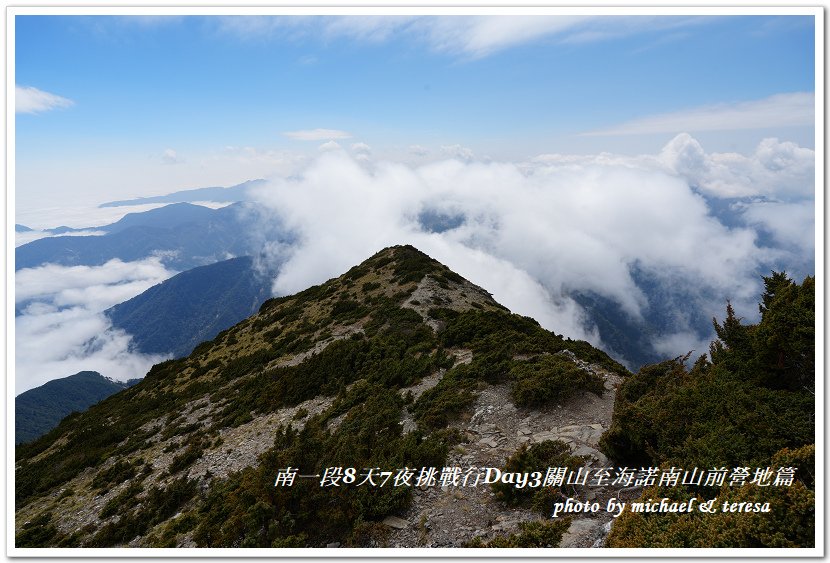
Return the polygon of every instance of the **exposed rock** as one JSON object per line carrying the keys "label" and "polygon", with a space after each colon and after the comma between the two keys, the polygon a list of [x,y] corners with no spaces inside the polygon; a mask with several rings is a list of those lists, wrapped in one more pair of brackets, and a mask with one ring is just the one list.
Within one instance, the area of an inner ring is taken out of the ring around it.
{"label": "exposed rock", "polygon": [[491,438],[486,438],[479,440],[478,444],[483,444],[488,446],[491,448],[495,448],[499,446],[498,442],[494,439],[490,437]]}
{"label": "exposed rock", "polygon": [[409,527],[409,522],[401,518],[394,516],[388,516],[383,519],[382,523],[387,526],[397,529],[404,529]]}
{"label": "exposed rock", "polygon": [[562,538],[559,547],[566,548],[573,548],[592,547],[595,541],[603,537],[603,530],[605,523],[599,519],[577,518],[572,521],[569,528]]}

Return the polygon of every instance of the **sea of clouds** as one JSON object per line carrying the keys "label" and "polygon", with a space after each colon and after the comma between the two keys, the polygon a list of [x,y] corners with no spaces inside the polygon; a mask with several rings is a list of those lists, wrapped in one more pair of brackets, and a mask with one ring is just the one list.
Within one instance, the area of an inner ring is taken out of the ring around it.
{"label": "sea of clouds", "polygon": [[[643,278],[684,298],[674,303],[676,325],[654,339],[654,350],[669,357],[706,349],[710,336],[692,325],[688,310],[698,307],[706,316],[722,318],[727,299],[748,323],[757,319],[762,279],[772,269],[784,269],[799,281],[815,269],[815,153],[792,143],[765,138],[751,154],[709,153],[690,135],[675,136],[658,154],[634,156],[544,154],[522,162],[498,162],[480,158],[462,146],[454,157],[403,163],[374,159],[370,146],[358,142],[351,150],[331,145],[290,175],[273,179],[250,194],[261,207],[251,217],[251,231],[271,234],[275,223],[290,234],[290,242],[262,237],[253,252],[284,263],[272,286],[275,295],[289,294],[337,276],[386,246],[410,243],[485,289],[514,312],[530,316],[557,333],[603,345],[595,325],[572,297],[573,292],[589,292],[613,301],[634,320],[647,316],[654,295],[637,282]],[[17,392],[87,369],[119,380],[142,376],[158,358],[132,353],[128,335],[112,329],[102,311],[137,294],[173,275],[157,257],[131,263],[113,261],[98,267],[62,267],[51,265],[16,272],[15,301],[21,308],[15,322]],[[448,229],[438,232],[424,227],[423,214],[453,218]]]}
{"label": "sea of clouds", "polygon": [[143,376],[152,365],[164,359],[160,356],[139,354],[130,349],[130,336],[123,331],[114,329],[103,311],[146,290],[174,274],[163,266],[158,257],[149,257],[141,261],[127,262],[112,260],[101,266],[60,266],[51,264],[17,271],[15,277],[15,303],[20,309],[15,321],[15,395],[49,381],[87,370],[97,371],[110,378],[123,381]]}
{"label": "sea of clouds", "polygon": [[[545,328],[603,345],[594,326],[570,296],[573,291],[591,292],[616,302],[631,318],[640,319],[652,304],[632,274],[636,270],[660,286],[687,296],[677,307],[702,307],[708,317],[722,317],[727,299],[748,322],[756,319],[762,276],[774,269],[785,269],[797,279],[813,273],[815,245],[814,152],[789,142],[765,138],[752,154],[708,153],[687,133],[673,138],[658,154],[637,156],[545,154],[521,163],[478,161],[473,155],[417,165],[368,160],[365,147],[356,155],[343,150],[327,150],[298,175],[274,181],[256,190],[255,197],[296,236],[297,244],[278,247],[279,259],[287,260],[273,286],[276,294],[292,293],[335,276],[387,245],[410,243],[492,293],[495,298],[513,311],[536,318]],[[710,336],[690,327],[681,309],[675,329],[659,336],[653,344],[659,353],[679,355],[693,349],[706,351]],[[438,233],[425,230],[419,218],[425,212],[464,219],[458,227]]]}

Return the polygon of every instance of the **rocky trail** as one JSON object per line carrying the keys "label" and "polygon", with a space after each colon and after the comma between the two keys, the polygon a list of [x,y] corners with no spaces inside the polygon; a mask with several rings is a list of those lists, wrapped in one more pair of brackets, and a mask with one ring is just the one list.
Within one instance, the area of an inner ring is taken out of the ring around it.
{"label": "rocky trail", "polygon": [[[512,403],[509,384],[489,385],[480,392],[470,417],[455,424],[467,439],[449,454],[446,467],[502,467],[506,459],[525,443],[531,444],[549,440],[561,440],[569,445],[573,454],[586,457],[592,469],[609,466],[608,460],[597,448],[599,438],[610,425],[616,391],[621,381],[620,376],[593,365],[587,365],[565,350],[567,355],[581,367],[602,375],[606,392],[600,397],[588,392],[579,393],[562,404],[535,410],[518,408]],[[476,486],[457,487],[439,486],[416,488],[409,509],[401,516],[388,518],[383,522],[391,529],[385,545],[392,547],[462,547],[477,536],[484,541],[517,532],[520,522],[543,519],[542,515],[529,509],[507,507],[495,498],[495,494],[489,485],[480,483]],[[575,516],[568,531],[563,538],[560,547],[599,547],[610,528],[611,515],[602,510],[591,517]],[[617,489],[587,486],[574,489],[572,498],[599,502],[603,507],[608,498],[619,495]],[[410,389],[414,394],[438,383],[439,373]],[[470,361],[469,353],[456,352],[459,361]]]}

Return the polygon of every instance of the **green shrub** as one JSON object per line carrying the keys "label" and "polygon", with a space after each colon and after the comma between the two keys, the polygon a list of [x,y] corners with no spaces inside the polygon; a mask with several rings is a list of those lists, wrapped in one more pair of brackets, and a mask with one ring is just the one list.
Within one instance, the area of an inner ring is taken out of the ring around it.
{"label": "green shrub", "polygon": [[[774,486],[764,487],[748,484],[738,487],[725,486],[715,491],[709,490],[699,501],[717,497],[715,513],[634,513],[627,510],[616,520],[607,539],[607,546],[617,548],[638,547],[683,548],[760,548],[767,547],[786,548],[813,547],[815,542],[815,492],[803,481],[797,480],[790,486]],[[796,450],[782,450],[770,460],[771,467],[798,467],[797,475],[805,475],[814,469],[814,446],[810,445]],[[669,488],[650,488],[643,491],[642,499],[663,497],[682,502],[696,495],[684,487]],[[722,504],[742,503],[770,503],[770,513],[725,512],[721,510]]]}
{"label": "green shrub", "polygon": [[[686,467],[738,467],[797,466],[800,481],[789,487],[725,487],[719,491],[719,502],[770,501],[771,513],[661,514],[625,514],[616,521],[608,544],[615,547],[805,547],[813,545],[815,525],[814,462],[815,397],[813,393],[814,317],[814,279],[809,277],[799,286],[776,272],[764,280],[766,288],[760,307],[761,319],[757,325],[742,325],[729,304],[723,323],[714,322],[718,339],[710,345],[711,362],[703,355],[687,370],[683,357],[646,367],[624,381],[617,394],[612,423],[600,443],[607,454],[619,464]],[[643,497],[660,495],[685,500],[696,494],[712,495],[706,488],[679,488],[645,491]]]}
{"label": "green shrub", "polygon": [[135,498],[143,491],[143,487],[140,481],[136,481],[129,484],[127,488],[111,499],[106,503],[100,512],[99,518],[105,519],[135,504]]}
{"label": "green shrub", "polygon": [[604,389],[604,383],[602,378],[578,367],[570,360],[561,356],[551,355],[545,355],[527,361],[515,364],[511,370],[511,376],[514,380],[512,387],[512,396],[516,405],[523,407],[539,407],[563,401],[580,391],[586,390],[600,396]]}
{"label": "green shrub", "polygon": [[[525,473],[541,472],[543,477],[548,467],[567,467],[574,470],[583,465],[585,460],[581,457],[571,455],[569,446],[561,441],[546,440],[529,446],[523,443],[506,461],[502,471]],[[552,503],[548,506],[547,500],[552,500],[550,493],[552,488],[517,488],[512,484],[499,482],[491,484],[497,499],[510,505],[516,505],[527,506],[534,503],[537,509],[544,514],[550,514]]]}
{"label": "green shrub", "polygon": [[154,487],[150,489],[137,508],[130,511],[125,511],[117,521],[108,523],[101,527],[89,542],[89,547],[107,547],[126,544],[135,537],[143,534],[152,527],[173,515],[181,506],[196,494],[196,482],[183,477],[170,483],[166,488]]}
{"label": "green shrub", "polygon": [[470,407],[475,402],[477,395],[475,391],[477,383],[470,375],[469,367],[465,365],[459,365],[446,373],[437,385],[425,391],[414,404],[412,409],[419,426],[425,429],[436,429],[445,427],[461,413]]}
{"label": "green shrub", "polygon": [[131,462],[124,460],[119,460],[108,468],[98,472],[92,481],[92,486],[100,491],[108,490],[112,485],[116,485],[134,477],[139,466],[143,465],[143,461],[137,460]]}
{"label": "green shrub", "polygon": [[60,533],[55,525],[51,521],[52,515],[51,511],[38,516],[29,522],[24,523],[21,530],[17,535],[15,539],[15,547],[20,548],[31,548],[44,547],[53,543],[56,538],[60,536]]}
{"label": "green shrub", "polygon": [[277,432],[274,447],[260,456],[260,466],[245,469],[212,488],[198,508],[198,523],[193,536],[198,546],[240,546],[263,547],[297,545],[319,546],[331,541],[339,541],[345,545],[359,545],[365,541],[372,522],[378,522],[388,515],[403,511],[411,499],[411,487],[344,486],[321,488],[317,480],[298,479],[292,487],[273,487],[274,477],[281,468],[294,467],[302,474],[318,473],[328,466],[364,468],[390,468],[436,466],[443,464],[450,446],[459,437],[453,432],[437,432],[427,438],[419,433],[402,434],[399,422],[403,401],[396,391],[368,382],[360,386],[363,399],[352,405],[337,430],[330,434],[324,429],[325,416],[312,416],[300,432],[284,427]]}
{"label": "green shrub", "polygon": [[372,291],[381,287],[381,284],[377,282],[367,282],[362,285],[362,290],[367,293]]}
{"label": "green shrub", "polygon": [[168,473],[172,475],[188,467],[201,457],[204,451],[205,445],[200,439],[199,441],[189,444],[185,451],[174,457],[168,469]]}
{"label": "green shrub", "polygon": [[520,533],[497,537],[486,543],[478,537],[468,543],[465,547],[506,548],[549,548],[558,546],[564,534],[569,529],[571,518],[556,519],[557,520],[523,522],[519,524]]}

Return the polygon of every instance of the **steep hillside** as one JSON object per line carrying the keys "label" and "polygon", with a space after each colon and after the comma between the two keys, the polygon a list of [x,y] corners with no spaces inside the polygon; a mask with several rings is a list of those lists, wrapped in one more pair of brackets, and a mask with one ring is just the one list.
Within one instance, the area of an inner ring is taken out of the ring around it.
{"label": "steep hillside", "polygon": [[[609,424],[614,392],[624,368],[585,342],[571,341],[541,328],[535,321],[509,313],[486,292],[410,246],[387,248],[340,277],[292,296],[266,300],[257,314],[198,346],[188,358],[156,364],[139,385],[111,397],[81,415],[69,417],[51,434],[16,450],[16,546],[138,546],[279,547],[465,545],[557,545],[568,523],[544,518],[555,497],[518,495],[484,486],[456,489],[358,486],[348,480],[335,487],[320,487],[319,475],[329,467],[388,470],[450,466],[578,465],[590,459],[605,461],[595,447],[600,434]],[[315,478],[299,477],[292,486],[275,486],[276,476],[290,467]]]}
{"label": "steep hillside", "polygon": [[252,315],[270,294],[272,278],[255,270],[252,257],[239,257],[192,269],[174,276],[131,299],[104,311],[115,327],[124,330],[132,336],[132,343],[139,352],[147,354],[171,354],[175,358],[187,356],[199,342],[212,339],[221,331]]}
{"label": "steep hillside", "polygon": [[15,444],[31,441],[41,436],[56,426],[65,417],[73,412],[81,412],[103,399],[136,383],[138,379],[125,383],[109,379],[94,371],[85,371],[66,377],[50,381],[43,385],[20,394],[15,399]]}

